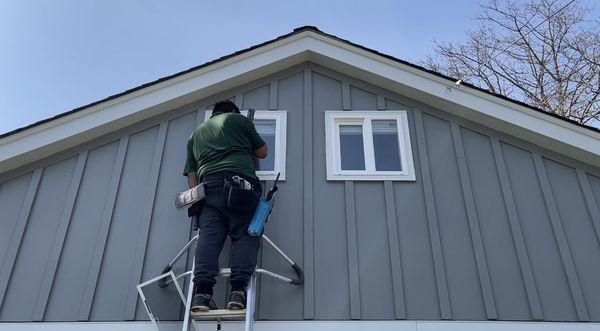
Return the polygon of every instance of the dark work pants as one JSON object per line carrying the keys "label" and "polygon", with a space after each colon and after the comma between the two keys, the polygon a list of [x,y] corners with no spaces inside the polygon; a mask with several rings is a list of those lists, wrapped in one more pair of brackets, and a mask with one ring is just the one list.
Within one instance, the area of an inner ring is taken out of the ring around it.
{"label": "dark work pants", "polygon": [[205,184],[206,197],[202,203],[202,207],[199,218],[199,236],[196,247],[194,273],[193,281],[196,287],[197,292],[212,294],[212,288],[216,282],[215,277],[219,271],[219,256],[228,235],[230,236],[231,242],[230,262],[231,272],[230,280],[233,290],[244,290],[256,266],[258,252],[261,238],[253,237],[247,234],[247,230],[254,212],[239,212],[226,207],[223,202],[223,177],[232,173],[218,173],[205,176],[202,180]]}

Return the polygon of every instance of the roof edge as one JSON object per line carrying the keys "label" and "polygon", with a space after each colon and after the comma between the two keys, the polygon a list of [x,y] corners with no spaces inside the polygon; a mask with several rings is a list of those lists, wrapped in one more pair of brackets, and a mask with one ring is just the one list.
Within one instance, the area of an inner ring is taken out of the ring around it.
{"label": "roof edge", "polygon": [[323,33],[319,29],[313,26],[305,26],[295,29],[289,33],[253,46],[231,53],[210,61],[201,64],[167,76],[162,77],[150,82],[142,84],[126,90],[78,107],[56,115],[27,125],[2,134],[0,134],[0,139],[52,121],[92,107],[105,102],[116,99],[123,96],[160,83],[192,72],[211,65],[231,58],[236,56],[273,43],[299,33],[305,31],[313,31]]}
{"label": "roof edge", "polygon": [[[395,57],[364,46],[322,31],[315,26],[306,25],[293,29],[293,31],[270,40],[252,46],[187,69],[126,90],[82,106],[70,110],[56,115],[4,133],[0,135],[0,140],[7,137],[40,125],[56,120],[97,105],[126,95],[140,90],[183,75],[253,50],[276,42],[302,32],[309,31],[322,35],[353,46],[363,50],[416,69],[425,72],[454,83],[457,79],[404,60]],[[494,93],[464,81],[461,85],[481,92],[516,104],[583,128],[591,130],[600,133],[600,128],[598,128],[580,123],[571,119],[547,112],[541,109],[526,103],[500,94]]]}

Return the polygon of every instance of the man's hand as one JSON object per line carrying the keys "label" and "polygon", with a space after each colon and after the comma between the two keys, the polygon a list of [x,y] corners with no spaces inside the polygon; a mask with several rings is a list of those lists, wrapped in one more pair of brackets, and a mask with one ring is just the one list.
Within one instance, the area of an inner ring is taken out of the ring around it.
{"label": "man's hand", "polygon": [[267,145],[265,144],[263,147],[259,148],[254,151],[254,156],[260,159],[264,159],[267,155],[268,153],[267,149]]}
{"label": "man's hand", "polygon": [[198,185],[198,177],[196,172],[189,172],[187,175],[188,181],[188,185],[190,189]]}

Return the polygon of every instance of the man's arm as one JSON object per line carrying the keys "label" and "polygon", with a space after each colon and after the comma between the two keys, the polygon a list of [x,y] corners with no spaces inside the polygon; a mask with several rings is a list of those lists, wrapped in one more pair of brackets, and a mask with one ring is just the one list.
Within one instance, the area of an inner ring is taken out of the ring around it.
{"label": "man's arm", "polygon": [[267,146],[266,144],[261,147],[255,150],[254,152],[254,156],[257,158],[264,159],[268,154]]}
{"label": "man's arm", "polygon": [[190,189],[198,185],[198,177],[196,172],[192,171],[187,174],[188,184],[188,185]]}
{"label": "man's arm", "polygon": [[189,188],[192,188],[198,185],[197,164],[193,150],[193,145],[192,136],[188,139],[187,148],[187,155],[186,162],[183,173],[184,176],[187,176]]}
{"label": "man's arm", "polygon": [[246,119],[244,123],[244,128],[247,135],[251,143],[253,152],[252,151],[252,156],[256,158],[263,159],[267,156],[268,152],[266,143],[264,141],[257,132],[253,122],[249,119]]}

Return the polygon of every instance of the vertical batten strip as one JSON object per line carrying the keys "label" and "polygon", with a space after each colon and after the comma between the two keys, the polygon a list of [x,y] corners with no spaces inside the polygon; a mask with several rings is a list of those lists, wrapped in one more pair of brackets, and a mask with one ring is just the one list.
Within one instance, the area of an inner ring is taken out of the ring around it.
{"label": "vertical batten strip", "polygon": [[132,269],[129,282],[129,290],[124,308],[124,320],[134,320],[138,296],[136,286],[140,282],[142,275],[148,237],[154,207],[154,203],[160,171],[168,127],[168,121],[164,121],[160,125],[155,147],[153,154],[153,158],[147,184],[147,190],[142,211],[141,224],[136,243]]}
{"label": "vertical batten strip", "polygon": [[304,148],[303,152],[304,162],[303,194],[304,206],[303,212],[304,222],[304,269],[305,273],[304,296],[304,319],[314,319],[314,253],[314,235],[313,192],[313,156],[312,139],[313,135],[312,128],[312,73],[310,68],[306,68],[303,73],[304,83],[303,89],[304,91],[304,140],[303,138]]}
{"label": "vertical batten strip", "polygon": [[597,240],[600,242],[600,211],[598,206],[595,200],[589,181],[585,172],[581,169],[577,167],[576,171],[579,183],[589,212],[596,235]]}
{"label": "vertical batten strip", "polygon": [[278,82],[279,81],[275,80],[270,83],[269,100],[269,109],[272,110],[276,110],[278,107]]}
{"label": "vertical batten strip", "polygon": [[486,318],[494,320],[498,318],[485,252],[478,218],[471,184],[461,135],[459,126],[455,122],[451,122],[451,129],[455,152],[458,165],[459,175],[464,198],[467,216],[474,252],[476,264],[486,312]]}
{"label": "vertical batten strip", "polygon": [[196,113],[195,126],[197,127],[202,123],[203,123],[205,116],[205,111],[204,109],[200,109],[196,111]]}
{"label": "vertical batten strip", "polygon": [[120,139],[113,167],[106,201],[103,210],[100,223],[98,229],[98,233],[96,241],[94,245],[93,255],[91,259],[90,264],[86,278],[84,293],[81,300],[78,318],[81,321],[87,321],[89,317],[102,261],[115,204],[120,181],[129,140],[129,136],[125,136]]}
{"label": "vertical batten strip", "polygon": [[50,251],[39,292],[33,313],[32,321],[42,321],[43,319],[47,303],[55,277],[55,274],[59,261],[64,242],[70,223],[72,214],[80,185],[88,154],[87,150],[79,154],[71,181],[70,186],[55,236],[54,243]]}
{"label": "vertical batten strip", "polygon": [[384,110],[386,109],[386,105],[385,98],[382,94],[378,93],[377,96],[377,110]]}
{"label": "vertical batten strip", "polygon": [[[268,320],[271,312],[271,305],[268,304],[272,295],[271,292],[271,287],[263,286],[262,282],[265,277],[258,277],[256,284],[256,293],[258,293],[255,304],[256,309],[256,315],[262,320]],[[257,265],[262,268],[266,269],[263,264],[265,260],[266,250],[262,244],[258,253],[258,258]],[[261,181],[262,187],[266,188],[268,187],[272,187],[274,181]],[[268,237],[271,237],[270,233]]]}
{"label": "vertical batten strip", "polygon": [[43,171],[43,168],[39,168],[34,171],[31,178],[23,203],[19,217],[9,244],[0,274],[0,308],[2,307],[8,284],[12,274],[14,264],[29,217],[37,191]]}
{"label": "vertical batten strip", "polygon": [[564,231],[559,214],[546,171],[541,155],[537,153],[532,153],[535,167],[542,190],[552,227],[559,250],[564,269],[566,273],[572,297],[577,313],[579,321],[589,321],[589,314],[584,300],[582,291],[573,260]]}
{"label": "vertical batten strip", "polygon": [[347,81],[343,81],[342,84],[342,109],[345,110],[350,110],[351,108],[351,102],[350,89],[349,82]]}
{"label": "vertical batten strip", "polygon": [[384,186],[385,202],[386,208],[387,224],[388,240],[390,252],[390,260],[393,284],[393,288],[395,308],[395,315],[396,319],[406,319],[405,294],[404,296],[403,277],[398,234],[395,203],[393,188],[393,185],[391,181],[385,181]]}
{"label": "vertical batten strip", "polygon": [[235,103],[241,111],[242,108],[243,110],[243,96],[244,96],[243,92],[239,92],[241,93],[236,94],[235,99]]}
{"label": "vertical batten strip", "polygon": [[449,295],[440,236],[431,179],[423,121],[423,116],[420,109],[414,108],[415,125],[421,170],[426,209],[426,212],[433,258],[440,311],[442,319],[451,319],[451,312],[449,300]]}
{"label": "vertical batten strip", "polygon": [[516,208],[514,197],[508,176],[507,170],[499,140],[495,137],[491,137],[492,149],[499,177],[500,184],[507,213],[512,236],[516,251],[520,267],[521,274],[523,279],[530,309],[533,320],[542,320],[544,319],[540,300],[534,278],[530,261],[520,223],[520,220]]}
{"label": "vertical batten strip", "polygon": [[[354,185],[353,181],[345,181],[345,200],[347,243],[348,267],[350,303],[350,318],[356,320],[362,318],[361,307],[360,287],[359,268],[357,240],[356,217],[355,202]],[[342,106],[343,110],[351,110],[351,105],[350,86],[348,81],[342,81]]]}
{"label": "vertical batten strip", "polygon": [[346,217],[347,242],[348,256],[349,289],[350,297],[351,319],[361,319],[361,308],[360,287],[358,259],[357,234],[356,225],[355,197],[354,192],[354,183],[351,181],[345,181],[345,195]]}

